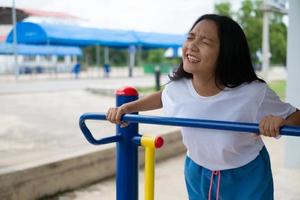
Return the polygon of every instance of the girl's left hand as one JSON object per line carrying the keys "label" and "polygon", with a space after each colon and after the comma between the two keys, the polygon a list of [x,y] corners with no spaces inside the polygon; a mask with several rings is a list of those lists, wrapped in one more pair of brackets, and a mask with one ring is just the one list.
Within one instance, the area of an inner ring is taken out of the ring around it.
{"label": "girl's left hand", "polygon": [[284,121],[286,121],[282,118],[277,116],[275,116],[270,115],[265,117],[260,121],[259,125],[260,133],[265,136],[272,137],[277,137],[280,133],[280,128],[284,125]]}

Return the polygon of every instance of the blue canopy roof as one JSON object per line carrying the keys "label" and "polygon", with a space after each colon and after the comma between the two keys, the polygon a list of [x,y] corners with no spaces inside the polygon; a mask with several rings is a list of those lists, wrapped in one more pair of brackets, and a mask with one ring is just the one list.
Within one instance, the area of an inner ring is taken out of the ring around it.
{"label": "blue canopy roof", "polygon": [[[123,48],[128,47],[132,45],[139,46],[146,48],[166,48],[171,47],[176,48],[181,46],[185,38],[185,35],[164,34],[158,33],[151,33],[131,31],[90,28],[75,26],[51,24],[39,24],[28,22],[21,22],[17,24],[17,37],[19,43],[34,44],[47,44],[62,45],[83,46],[98,45],[112,47],[119,47]],[[7,42],[12,42],[13,31],[11,31],[7,38]]]}
{"label": "blue canopy roof", "polygon": [[138,41],[138,45],[139,45],[145,48],[177,48],[181,47],[186,37],[185,35],[165,34],[160,33],[142,32],[134,32],[135,35]]}
{"label": "blue canopy roof", "polygon": [[[66,55],[82,55],[82,52],[80,48],[76,47],[66,47],[60,46],[40,45],[32,45],[18,44],[17,46],[17,50],[18,54],[25,55],[61,55],[59,56]],[[0,54],[13,54],[14,52],[14,48],[12,44],[8,43],[0,43]]]}

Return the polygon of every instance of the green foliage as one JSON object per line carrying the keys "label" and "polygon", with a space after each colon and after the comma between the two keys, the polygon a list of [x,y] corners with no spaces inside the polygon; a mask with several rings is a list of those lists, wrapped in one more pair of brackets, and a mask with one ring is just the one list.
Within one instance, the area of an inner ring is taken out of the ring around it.
{"label": "green foliage", "polygon": [[285,65],[286,64],[286,60],[287,42],[287,27],[281,22],[275,22],[270,25],[270,50],[272,54],[272,56],[270,60],[271,64],[281,64]]}
{"label": "green foliage", "polygon": [[148,55],[146,59],[146,62],[150,63],[157,64],[165,62],[165,59],[163,53],[164,55],[164,50],[162,49],[157,49],[153,50],[150,50],[148,51]]}
{"label": "green foliage", "polygon": [[119,49],[111,48],[109,49],[110,53],[110,64],[113,66],[124,66],[128,65],[129,59],[128,50],[126,49]]}
{"label": "green foliage", "polygon": [[[230,16],[238,21],[238,22],[242,27],[245,33],[248,42],[252,60],[254,64],[258,64],[261,62],[257,56],[257,52],[262,52],[262,34],[263,14],[260,9],[262,2],[261,0],[245,0],[241,2],[241,6],[239,10],[235,12],[231,10],[231,4],[227,1],[219,3],[215,5],[215,12],[219,14]],[[282,21],[282,15],[275,13],[271,15],[269,29],[270,33],[270,49],[272,56],[270,60],[271,64],[286,64],[286,51],[287,33],[287,29],[286,25]]]}
{"label": "green foliage", "polygon": [[231,6],[230,2],[222,2],[218,4],[215,4],[214,9],[216,13],[217,14],[227,16],[232,16],[233,13],[231,11]]}
{"label": "green foliage", "polygon": [[245,33],[248,43],[253,64],[255,64],[259,63],[259,59],[257,56],[257,51],[261,51],[262,43],[262,12],[260,11],[261,1],[256,1],[246,0],[244,1],[243,1],[240,9],[237,13],[237,21],[239,22],[243,29]]}
{"label": "green foliage", "polygon": [[[165,49],[143,50],[138,49],[136,55],[136,63],[140,66],[144,65],[142,63],[161,64],[161,63],[178,64],[180,59],[181,58],[165,58],[164,55]],[[109,48],[109,60],[111,65],[116,66],[127,66],[129,61],[129,57],[127,48],[123,49],[115,48]],[[83,49],[83,56],[81,60],[81,62],[85,65],[89,66],[96,65],[97,63],[96,52],[97,54],[96,48],[95,46],[91,46]],[[105,47],[100,46],[99,49],[99,58],[100,66],[104,66],[104,49]]]}
{"label": "green foliage", "polygon": [[142,59],[144,63],[151,64],[163,64],[178,65],[181,59],[182,58],[168,58],[164,57],[164,55],[165,49],[155,49],[151,50],[144,50],[142,53]]}
{"label": "green foliage", "polygon": [[[109,59],[110,65],[117,66],[126,66],[128,63],[128,53],[127,49],[123,49],[109,48]],[[97,58],[96,52],[97,54],[96,46],[88,46],[90,47],[85,47],[83,50],[83,55],[82,62],[86,65],[90,66],[98,64],[97,63]],[[99,49],[99,60],[100,66],[103,66],[104,64],[104,49],[105,47],[100,46]]]}

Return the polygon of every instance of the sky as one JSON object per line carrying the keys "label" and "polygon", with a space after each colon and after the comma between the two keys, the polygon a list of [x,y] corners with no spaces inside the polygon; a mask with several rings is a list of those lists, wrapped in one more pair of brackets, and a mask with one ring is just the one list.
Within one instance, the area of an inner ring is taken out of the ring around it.
{"label": "sky", "polygon": [[[16,8],[28,8],[49,11],[54,11],[67,13],[79,17],[83,19],[84,24],[101,28],[114,28],[130,30],[136,30],[153,32],[172,33],[177,33],[179,34],[186,33],[198,17],[206,13],[212,13],[215,1],[221,1],[219,0],[15,0]],[[0,6],[12,6],[12,0],[0,0]],[[231,0],[234,4],[240,0]]]}
{"label": "sky", "polygon": [[[48,11],[61,12],[69,14],[81,18],[79,24],[87,26],[91,26],[101,28],[121,29],[130,30],[135,30],[151,32],[155,32],[184,34],[189,30],[195,20],[200,16],[207,13],[213,13],[215,3],[226,1],[230,2],[233,10],[237,10],[240,6],[242,0],[15,0],[16,8],[22,8],[35,9]],[[12,0],[0,0],[0,6],[12,6]],[[287,25],[287,16],[284,20]]]}

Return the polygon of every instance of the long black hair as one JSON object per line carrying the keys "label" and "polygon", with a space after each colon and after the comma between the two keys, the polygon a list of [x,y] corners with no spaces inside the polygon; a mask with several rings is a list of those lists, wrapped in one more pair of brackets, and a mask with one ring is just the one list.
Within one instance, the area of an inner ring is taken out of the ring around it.
{"label": "long black hair", "polygon": [[[216,66],[215,71],[215,81],[217,86],[222,85],[226,87],[233,88],[238,86],[246,82],[249,83],[256,80],[264,82],[262,79],[258,78],[254,70],[251,60],[248,44],[244,33],[242,29],[237,22],[228,17],[214,14],[207,14],[200,17],[193,25],[190,31],[202,20],[211,20],[215,22],[218,28],[218,35],[220,43],[220,48]],[[191,78],[194,76],[190,73],[186,72],[183,68],[183,62],[182,60],[177,69],[169,76],[171,80],[178,80],[182,78]]]}

